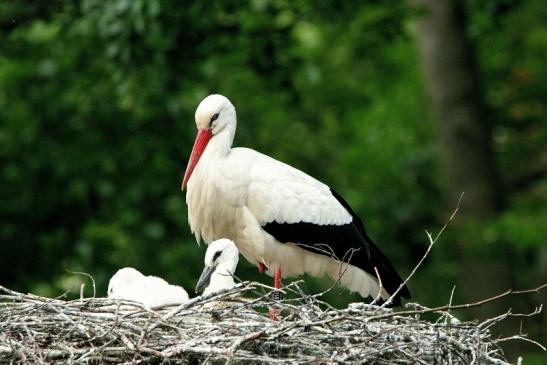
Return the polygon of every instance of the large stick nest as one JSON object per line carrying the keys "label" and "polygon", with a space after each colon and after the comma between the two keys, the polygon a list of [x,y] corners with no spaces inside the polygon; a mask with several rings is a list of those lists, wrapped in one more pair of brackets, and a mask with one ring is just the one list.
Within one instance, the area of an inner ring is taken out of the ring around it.
{"label": "large stick nest", "polygon": [[[149,310],[135,303],[104,298],[90,298],[68,301],[23,294],[0,287],[0,362],[75,363],[129,362],[134,363],[270,363],[347,363],[362,362],[380,364],[428,364],[439,363],[462,364],[507,364],[497,343],[488,328],[505,317],[501,316],[482,322],[460,322],[447,311],[436,312],[434,321],[419,318],[424,308],[415,304],[399,314],[391,309],[357,302],[344,309],[336,309],[314,296],[305,295],[295,282],[284,288],[286,300],[273,301],[269,288],[257,283],[242,283],[235,288],[214,297],[204,298],[198,297],[180,306]],[[280,321],[272,321],[263,312],[274,303],[281,310]]]}

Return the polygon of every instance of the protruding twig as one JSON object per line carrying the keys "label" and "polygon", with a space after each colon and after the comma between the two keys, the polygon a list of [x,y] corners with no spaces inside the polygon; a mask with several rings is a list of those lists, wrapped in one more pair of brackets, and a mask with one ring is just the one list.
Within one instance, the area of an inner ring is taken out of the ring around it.
{"label": "protruding twig", "polygon": [[420,260],[417,264],[412,271],[394,293],[390,297],[387,301],[382,304],[381,307],[384,307],[391,304],[393,300],[398,294],[407,284],[412,277],[424,261],[429,254],[432,248],[442,234],[449,224],[454,218],[459,210],[460,204],[464,196],[463,191],[458,201],[455,209],[452,214],[448,220],[433,239],[431,233],[426,230],[427,237],[430,243],[426,251]]}
{"label": "protruding twig", "polygon": [[[84,272],[80,272],[68,270],[65,270],[68,272],[72,274],[82,275],[86,276],[91,280],[93,289],[93,297],[96,297],[96,286],[95,281],[92,275],[89,274]],[[83,299],[82,294],[81,295],[81,299]]]}

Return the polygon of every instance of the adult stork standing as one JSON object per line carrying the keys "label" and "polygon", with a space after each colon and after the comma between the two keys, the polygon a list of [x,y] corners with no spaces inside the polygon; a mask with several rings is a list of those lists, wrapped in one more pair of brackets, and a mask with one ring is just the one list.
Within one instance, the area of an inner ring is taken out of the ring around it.
{"label": "adult stork standing", "polygon": [[[301,171],[249,148],[232,148],[237,122],[235,107],[225,96],[214,94],[206,97],[199,105],[194,116],[198,131],[185,174],[181,189],[187,188],[186,198],[189,223],[198,243],[203,239],[207,244],[221,238],[231,239],[246,259],[274,278],[274,287],[281,288],[281,278],[306,273],[313,276],[329,276],[351,291],[357,292],[363,297],[380,295],[386,301],[398,288],[403,281],[390,262],[368,235],[361,220],[343,198],[329,187]],[[402,297],[409,298],[410,294],[406,286],[392,299],[393,305],[400,305]]]}

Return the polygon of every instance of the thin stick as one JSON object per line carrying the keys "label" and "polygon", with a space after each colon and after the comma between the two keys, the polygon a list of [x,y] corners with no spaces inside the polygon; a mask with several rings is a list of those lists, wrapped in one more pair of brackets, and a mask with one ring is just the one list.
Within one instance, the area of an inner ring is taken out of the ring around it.
{"label": "thin stick", "polygon": [[464,196],[463,191],[458,201],[455,209],[450,217],[433,240],[431,233],[426,230],[427,235],[430,243],[425,253],[417,264],[412,271],[398,288],[389,298],[389,299],[380,306],[382,309],[386,306],[391,304],[393,300],[397,295],[407,284],[407,283],[412,277],[424,261],[429,254],[432,248],[438,239],[447,227],[450,222],[452,221],[459,209],[460,204]]}
{"label": "thin stick", "polygon": [[374,299],[374,300],[369,304],[374,305],[381,299],[382,289],[383,289],[382,282],[380,275],[376,266],[374,266],[374,270],[379,284],[379,289],[378,293]]}
{"label": "thin stick", "polygon": [[464,309],[476,307],[498,300],[511,295],[519,295],[524,294],[537,293],[543,289],[547,288],[547,282],[533,289],[521,290],[516,290],[510,289],[497,295],[475,302],[471,303],[455,305],[445,305],[437,307],[406,311],[401,311],[384,314],[370,317],[369,320],[373,320],[391,317],[399,315],[413,315],[427,313],[438,312],[442,311],[460,309]]}
{"label": "thin stick", "polygon": [[68,272],[72,274],[75,274],[82,275],[86,276],[91,279],[93,288],[93,298],[97,297],[96,296],[96,286],[95,281],[92,275],[89,274],[84,272],[78,272],[69,270],[65,270]]}

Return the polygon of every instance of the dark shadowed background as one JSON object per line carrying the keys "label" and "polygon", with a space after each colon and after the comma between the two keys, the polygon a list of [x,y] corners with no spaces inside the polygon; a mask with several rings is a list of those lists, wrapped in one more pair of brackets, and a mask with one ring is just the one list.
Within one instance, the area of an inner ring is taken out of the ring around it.
{"label": "dark shadowed background", "polygon": [[[185,200],[180,185],[195,133],[194,110],[203,97],[214,92],[225,94],[236,105],[239,121],[235,145],[250,147],[291,164],[335,187],[360,215],[372,236],[405,277],[425,252],[428,242],[425,230],[436,233],[451,214],[462,191],[467,192],[458,215],[409,285],[415,301],[428,306],[446,304],[455,285],[454,304],[482,299],[509,288],[531,288],[547,281],[547,104],[547,8],[542,0],[486,0],[477,2],[453,0],[355,1],[256,0],[252,1],[76,0],[35,1],[1,0],[0,7],[0,284],[17,290],[55,297],[72,288],[67,297],[76,298],[84,281],[88,297],[93,294],[90,280],[69,271],[83,271],[95,277],[99,297],[105,295],[109,277],[119,268],[131,265],[144,273],[159,275],[192,291],[201,270],[205,247],[197,245],[188,227]],[[544,294],[516,297],[455,315],[466,318],[493,316],[509,309],[528,312],[547,299]],[[523,353],[526,364],[543,363],[545,356],[535,346],[519,343],[506,348],[511,359]],[[546,313],[524,321],[523,331],[546,344]],[[245,280],[271,281],[242,259],[236,275]],[[337,288],[326,298],[340,307],[359,298]],[[329,288],[329,281],[305,279],[307,291],[315,292]],[[520,319],[495,330],[505,336],[519,331]]]}

